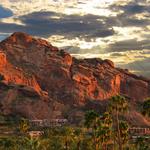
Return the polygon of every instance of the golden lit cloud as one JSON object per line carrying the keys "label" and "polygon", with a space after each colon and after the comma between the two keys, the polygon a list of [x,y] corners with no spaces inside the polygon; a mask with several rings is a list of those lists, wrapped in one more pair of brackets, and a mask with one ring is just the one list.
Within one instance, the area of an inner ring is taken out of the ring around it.
{"label": "golden lit cloud", "polygon": [[[3,6],[12,10],[16,16],[24,15],[35,11],[39,11],[46,10],[55,11],[59,13],[63,13],[68,15],[75,14],[83,15],[87,14],[91,14],[103,16],[107,16],[116,15],[116,12],[114,12],[109,9],[108,10],[108,6],[113,4],[117,2],[120,3],[124,3],[131,0],[109,0],[69,0],[20,0],[13,0],[15,1],[8,0],[4,0],[1,2]],[[32,2],[32,6],[31,4]]]}
{"label": "golden lit cloud", "polygon": [[13,23],[12,24],[14,23],[18,25],[22,25],[25,26],[25,24],[18,19],[17,18],[9,17],[10,18],[5,18],[1,19],[1,22],[6,23],[11,23],[9,24]]}

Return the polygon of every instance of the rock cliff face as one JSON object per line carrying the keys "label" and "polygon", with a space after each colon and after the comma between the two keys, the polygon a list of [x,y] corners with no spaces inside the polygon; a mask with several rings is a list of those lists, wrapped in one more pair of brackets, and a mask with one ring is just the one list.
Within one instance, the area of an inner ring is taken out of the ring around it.
{"label": "rock cliff face", "polygon": [[[117,94],[122,94],[128,97],[133,101],[141,101],[150,96],[150,80],[134,75],[127,71],[122,69],[116,68],[113,63],[109,60],[104,60],[96,58],[92,59],[85,59],[79,60],[73,57],[69,54],[63,50],[59,50],[58,48],[53,46],[46,41],[41,39],[37,39],[30,36],[24,33],[17,32],[13,34],[9,37],[0,43],[0,73],[4,76],[5,80],[5,84],[14,84],[26,86],[32,88],[36,92],[37,92],[42,102],[43,97],[47,97],[47,103],[50,101],[56,102],[60,105],[64,105],[61,108],[65,105],[72,107],[85,106],[88,101],[104,101]],[[47,110],[47,115],[49,111],[52,111],[52,106],[48,107],[44,105]],[[43,106],[37,103],[35,107],[37,108]],[[20,109],[19,105],[16,110]],[[39,115],[37,113],[37,118]],[[23,105],[21,108],[23,109]],[[35,113],[36,111],[34,107]]]}
{"label": "rock cliff face", "polygon": [[0,74],[4,76],[5,80],[5,82],[10,83],[21,84],[31,86],[37,91],[40,92],[41,90],[41,89],[36,80],[34,76],[31,74],[27,72],[24,72],[24,70],[18,67],[11,64],[7,59],[7,57],[4,51],[1,50],[0,53]]}

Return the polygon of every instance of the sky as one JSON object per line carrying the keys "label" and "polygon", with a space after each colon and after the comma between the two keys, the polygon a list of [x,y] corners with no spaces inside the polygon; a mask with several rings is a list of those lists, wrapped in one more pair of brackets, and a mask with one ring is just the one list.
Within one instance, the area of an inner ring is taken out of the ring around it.
{"label": "sky", "polygon": [[34,36],[42,38],[48,40],[51,44],[67,51],[73,56],[79,58],[91,58],[95,57],[105,59],[110,59],[115,62],[116,66],[129,69],[133,72],[137,74],[145,76],[150,77],[150,0],[0,0],[0,41],[7,37],[14,32],[18,31],[25,32]]}

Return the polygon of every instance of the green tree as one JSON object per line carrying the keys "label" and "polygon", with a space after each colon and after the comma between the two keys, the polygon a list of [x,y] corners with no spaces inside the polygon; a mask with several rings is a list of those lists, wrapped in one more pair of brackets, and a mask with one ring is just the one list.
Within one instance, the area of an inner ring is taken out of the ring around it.
{"label": "green tree", "polygon": [[122,150],[123,148],[122,146],[123,142],[121,136],[120,120],[119,118],[120,114],[125,113],[128,109],[128,103],[124,97],[119,95],[115,96],[113,96],[110,100],[109,109],[113,116],[113,120],[114,126],[116,126],[117,137],[117,141],[119,148],[119,150]]}
{"label": "green tree", "polygon": [[150,98],[149,98],[144,101],[142,111],[143,115],[150,117]]}

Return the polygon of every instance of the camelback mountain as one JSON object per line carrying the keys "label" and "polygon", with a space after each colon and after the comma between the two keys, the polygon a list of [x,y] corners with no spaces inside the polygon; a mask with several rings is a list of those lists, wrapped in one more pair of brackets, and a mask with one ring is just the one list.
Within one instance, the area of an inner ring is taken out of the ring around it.
{"label": "camelback mountain", "polygon": [[150,125],[150,122],[143,117],[138,111],[138,105],[143,102],[144,99],[150,96],[150,80],[143,77],[140,77],[131,73],[126,69],[115,68],[114,63],[109,60],[103,60],[98,58],[88,59],[77,59],[73,57],[68,53],[53,46],[45,40],[34,38],[26,33],[16,32],[6,39],[0,42],[0,113],[7,115],[20,115],[32,119],[42,119],[66,117],[70,118],[82,118],[85,110],[92,108],[103,111],[105,106],[111,97],[118,94],[124,95],[129,100],[130,106],[130,112],[127,116],[127,119],[133,124],[146,125]]}

